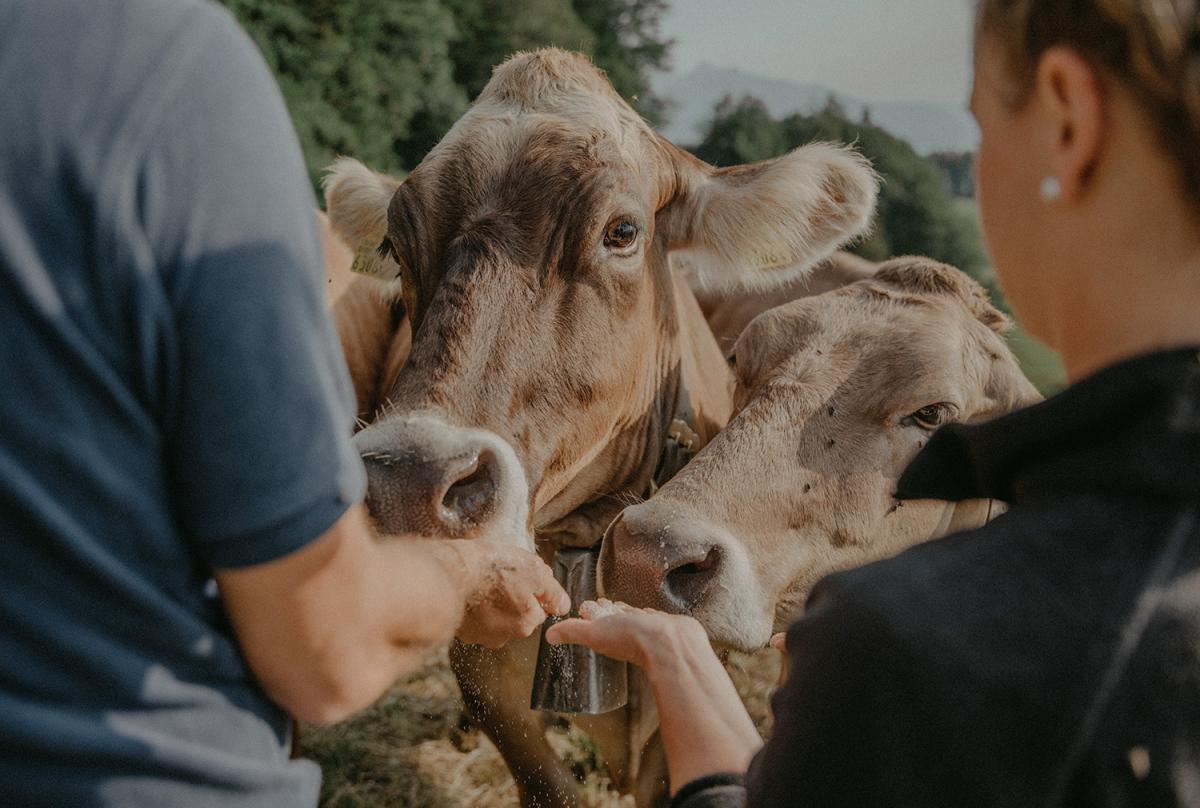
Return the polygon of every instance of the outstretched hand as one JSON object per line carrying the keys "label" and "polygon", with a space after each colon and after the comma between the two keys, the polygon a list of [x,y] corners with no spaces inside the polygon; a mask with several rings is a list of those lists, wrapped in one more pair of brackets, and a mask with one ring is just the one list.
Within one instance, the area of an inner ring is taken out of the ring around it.
{"label": "outstretched hand", "polygon": [[565,620],[547,629],[546,641],[556,645],[565,643],[584,645],[606,656],[629,662],[650,672],[660,660],[655,654],[679,652],[678,644],[686,644],[692,648],[709,651],[710,646],[704,629],[696,620],[688,616],[671,614],[651,609],[636,608],[627,604],[603,599],[585,602],[580,608],[580,617]]}
{"label": "outstretched hand", "polygon": [[547,642],[581,644],[605,655],[632,663],[644,671],[652,687],[660,718],[661,736],[666,749],[672,793],[693,780],[709,774],[743,772],[762,742],[732,683],[713,649],[701,624],[689,616],[671,614],[602,600],[582,604],[579,617],[561,622],[547,629]]}
{"label": "outstretched hand", "polygon": [[457,559],[463,579],[466,598],[463,621],[456,635],[463,642],[480,644],[490,648],[497,648],[514,639],[530,636],[548,616],[566,614],[570,608],[570,598],[554,577],[549,567],[535,554],[508,544],[477,540],[447,540],[447,548]]}

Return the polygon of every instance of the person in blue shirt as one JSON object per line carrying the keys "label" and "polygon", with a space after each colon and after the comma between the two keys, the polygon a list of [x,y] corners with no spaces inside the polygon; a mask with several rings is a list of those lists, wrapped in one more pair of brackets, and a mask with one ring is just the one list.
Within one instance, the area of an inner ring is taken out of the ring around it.
{"label": "person in blue shirt", "polygon": [[353,403],[346,370],[322,297],[323,272],[311,189],[283,101],[261,57],[227,12],[205,0],[0,0],[0,538],[0,800],[9,805],[268,806],[316,804],[320,777],[315,763],[290,759],[290,716],[323,724],[363,707],[456,630],[493,645],[529,633],[568,600],[537,556],[502,543],[373,538],[362,505],[365,472],[351,442]]}

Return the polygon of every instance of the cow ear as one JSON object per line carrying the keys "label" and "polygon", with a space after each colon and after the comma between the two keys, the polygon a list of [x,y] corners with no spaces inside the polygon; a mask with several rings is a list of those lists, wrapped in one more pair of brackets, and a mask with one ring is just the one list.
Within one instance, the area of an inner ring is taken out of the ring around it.
{"label": "cow ear", "polygon": [[666,236],[673,266],[684,271],[694,287],[707,289],[767,287],[782,283],[808,271],[844,244],[868,231],[873,219],[879,181],[868,161],[850,148],[814,142],[778,158],[719,170],[675,151],[676,197],[665,211]]}
{"label": "cow ear", "polygon": [[351,248],[354,254],[352,271],[390,281],[399,277],[400,269],[392,253],[383,243],[387,234],[387,213],[390,202],[401,183],[398,179],[372,171],[357,160],[341,156],[326,170],[322,183],[326,201],[326,211],[333,229]]}

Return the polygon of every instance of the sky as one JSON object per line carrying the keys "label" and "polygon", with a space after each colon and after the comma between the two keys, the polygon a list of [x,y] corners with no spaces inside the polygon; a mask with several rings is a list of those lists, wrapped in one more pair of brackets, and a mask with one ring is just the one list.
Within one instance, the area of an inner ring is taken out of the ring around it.
{"label": "sky", "polygon": [[703,62],[782,79],[824,85],[842,94],[868,101],[886,99],[966,103],[971,79],[971,37],[973,4],[967,0],[671,0],[670,10],[663,21],[663,34],[676,40],[673,56],[673,72],[685,72]]}

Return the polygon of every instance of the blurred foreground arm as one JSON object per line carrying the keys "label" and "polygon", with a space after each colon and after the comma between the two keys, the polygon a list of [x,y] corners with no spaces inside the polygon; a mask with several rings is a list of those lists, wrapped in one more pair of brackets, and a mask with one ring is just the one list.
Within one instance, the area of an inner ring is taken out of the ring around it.
{"label": "blurred foreground arm", "polygon": [[462,622],[465,612],[482,612],[486,617],[469,622],[470,639],[497,645],[518,636],[528,636],[545,618],[546,612],[562,613],[570,604],[544,563],[531,553],[501,543],[414,539],[374,539],[360,505],[355,506],[318,540],[283,558],[250,567],[218,571],[217,576],[226,608],[248,661],[267,693],[294,716],[312,723],[332,723],[373,703],[398,677],[419,665],[432,648],[450,639]]}

